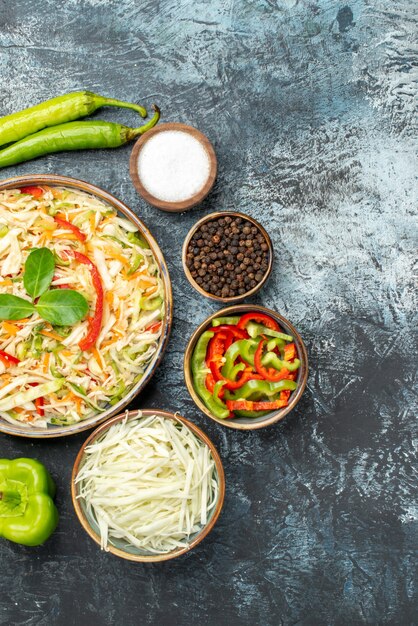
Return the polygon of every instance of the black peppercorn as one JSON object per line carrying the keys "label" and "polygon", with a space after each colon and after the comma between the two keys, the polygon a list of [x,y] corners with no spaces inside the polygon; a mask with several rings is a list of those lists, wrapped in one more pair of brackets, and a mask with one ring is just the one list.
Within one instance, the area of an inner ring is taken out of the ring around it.
{"label": "black peppercorn", "polygon": [[268,268],[269,260],[269,246],[264,236],[253,223],[238,216],[234,218],[228,215],[201,225],[192,236],[186,254],[186,265],[192,277],[201,288],[208,293],[225,298],[240,296],[253,289],[261,282]]}

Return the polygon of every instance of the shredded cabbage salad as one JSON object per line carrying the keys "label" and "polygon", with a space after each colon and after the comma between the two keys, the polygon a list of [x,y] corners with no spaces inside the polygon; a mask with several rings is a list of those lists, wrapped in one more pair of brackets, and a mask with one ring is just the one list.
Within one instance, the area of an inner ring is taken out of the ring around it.
{"label": "shredded cabbage salad", "polygon": [[[90,320],[86,318],[70,327],[52,326],[35,314],[26,319],[0,322],[0,350],[15,358],[10,364],[3,359],[0,363],[0,417],[11,422],[19,421],[38,427],[53,425],[69,425],[92,416],[121,400],[141,378],[158,347],[164,316],[164,289],[158,266],[153,253],[132,222],[119,216],[115,210],[93,195],[69,188],[41,186],[43,193],[39,198],[15,189],[0,191],[0,293],[13,295],[28,299],[23,283],[23,268],[28,255],[34,248],[47,247],[53,252],[56,263],[51,288],[69,288],[80,292],[88,301],[90,314],[94,314],[96,295],[89,267],[70,257],[65,251],[76,251],[86,256],[97,267],[104,292],[103,316],[100,333],[94,346],[88,351],[81,350],[78,344],[88,334]],[[63,219],[75,227],[75,231],[63,224]],[[80,241],[77,231],[81,231],[84,241]]]}
{"label": "shredded cabbage salad", "polygon": [[219,489],[215,463],[210,449],[184,424],[156,415],[142,417],[139,411],[137,417],[120,421],[110,427],[98,440],[86,447],[84,460],[75,481],[78,486],[78,498],[84,499],[87,515],[97,523],[100,533],[102,549],[108,550],[108,543],[117,538],[146,552],[162,554],[178,548],[187,547],[191,536],[207,524],[210,513],[217,504]]}

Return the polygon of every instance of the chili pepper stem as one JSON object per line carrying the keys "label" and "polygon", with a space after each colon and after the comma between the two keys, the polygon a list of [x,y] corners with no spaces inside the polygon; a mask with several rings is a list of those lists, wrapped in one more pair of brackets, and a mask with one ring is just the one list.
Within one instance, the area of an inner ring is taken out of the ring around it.
{"label": "chili pepper stem", "polygon": [[152,128],[156,125],[160,118],[160,110],[157,105],[153,104],[152,108],[155,112],[153,116],[147,123],[140,127],[132,129],[126,127],[123,129],[126,133],[125,137],[126,141],[130,141],[143,134]]}
{"label": "chili pepper stem", "polygon": [[111,98],[102,97],[100,106],[113,106],[122,108],[131,109],[139,113],[139,115],[144,119],[147,115],[147,110],[143,107],[134,103],[131,103]]}

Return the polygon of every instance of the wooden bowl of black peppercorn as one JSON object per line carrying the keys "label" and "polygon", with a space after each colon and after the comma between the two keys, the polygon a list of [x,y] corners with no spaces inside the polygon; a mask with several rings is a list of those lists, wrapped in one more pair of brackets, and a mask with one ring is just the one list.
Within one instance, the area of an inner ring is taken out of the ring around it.
{"label": "wooden bowl of black peppercorn", "polygon": [[271,272],[273,260],[273,248],[271,240],[264,228],[252,217],[238,212],[227,211],[213,213],[204,217],[195,224],[189,232],[183,245],[182,256],[183,267],[187,278],[191,284],[201,295],[220,302],[230,304],[238,302],[256,293],[266,282]]}

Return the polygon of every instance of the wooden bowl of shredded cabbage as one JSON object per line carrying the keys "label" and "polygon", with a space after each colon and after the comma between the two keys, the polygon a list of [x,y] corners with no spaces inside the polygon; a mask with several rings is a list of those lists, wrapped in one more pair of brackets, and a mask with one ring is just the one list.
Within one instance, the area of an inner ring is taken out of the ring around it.
{"label": "wooden bowl of shredded cabbage", "polygon": [[225,490],[225,479],[221,459],[211,440],[194,424],[182,417],[160,410],[129,411],[111,419],[93,432],[81,448],[74,464],[71,486],[73,503],[80,522],[89,535],[104,550],[131,561],[144,562],[169,560],[187,552],[198,544],[211,531],[221,512]]}

